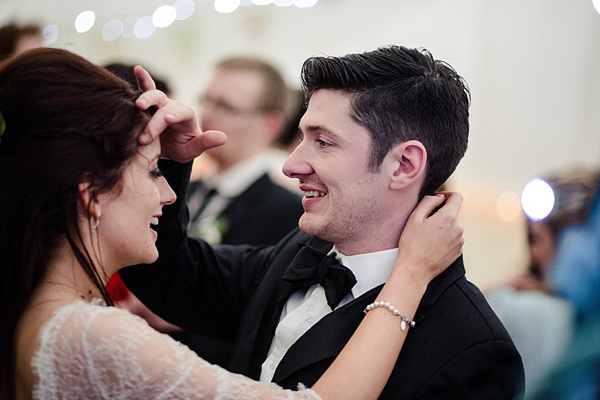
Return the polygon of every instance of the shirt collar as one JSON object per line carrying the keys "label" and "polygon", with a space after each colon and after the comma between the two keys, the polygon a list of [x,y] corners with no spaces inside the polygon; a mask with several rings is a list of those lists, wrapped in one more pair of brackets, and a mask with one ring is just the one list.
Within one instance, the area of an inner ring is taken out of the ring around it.
{"label": "shirt collar", "polygon": [[331,252],[336,252],[337,256],[341,263],[352,271],[356,278],[357,282],[351,292],[355,299],[373,288],[385,283],[391,274],[399,254],[398,248],[390,249],[376,252],[347,256],[339,252],[334,246]]}
{"label": "shirt collar", "polygon": [[270,166],[270,159],[267,153],[263,152],[249,159],[237,164],[220,175],[214,175],[207,178],[206,181],[209,185],[216,188],[220,196],[228,198],[233,198],[238,196],[269,170]]}

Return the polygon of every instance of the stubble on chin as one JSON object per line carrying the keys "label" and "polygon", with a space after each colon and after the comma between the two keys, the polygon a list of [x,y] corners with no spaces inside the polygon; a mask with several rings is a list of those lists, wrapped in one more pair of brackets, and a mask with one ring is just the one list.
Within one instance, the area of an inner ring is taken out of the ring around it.
{"label": "stubble on chin", "polygon": [[311,236],[315,236],[323,240],[334,243],[341,241],[345,237],[346,233],[341,231],[337,226],[326,221],[317,221],[311,218],[306,213],[301,216],[299,223],[299,229],[304,233]]}
{"label": "stubble on chin", "polygon": [[304,233],[311,236],[315,236],[320,238],[324,240],[329,240],[322,236],[329,236],[325,234],[325,229],[321,226],[318,221],[315,221],[315,218],[305,212],[300,218],[298,224],[300,230]]}
{"label": "stubble on chin", "polygon": [[312,228],[311,224],[306,221],[306,215],[307,217],[306,211],[300,218],[298,222],[298,226],[300,230],[304,233],[308,235],[315,236],[314,232]]}

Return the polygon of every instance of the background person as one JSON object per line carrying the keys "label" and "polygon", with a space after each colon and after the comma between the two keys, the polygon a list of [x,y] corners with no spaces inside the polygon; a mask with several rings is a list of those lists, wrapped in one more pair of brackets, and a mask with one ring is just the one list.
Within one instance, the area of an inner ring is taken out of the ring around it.
{"label": "background person", "polygon": [[580,400],[588,400],[597,399],[600,395],[600,342],[598,332],[600,324],[600,199],[596,186],[596,191],[589,214],[584,222],[566,227],[558,239],[555,254],[549,269],[548,282],[554,293],[568,301],[574,308],[576,321],[573,337],[559,362],[555,366],[554,370],[536,394],[535,399]]}
{"label": "background person", "polygon": [[247,57],[232,57],[219,62],[202,98],[201,111],[201,124],[204,130],[222,130],[229,139],[224,146],[207,151],[216,169],[213,174],[206,174],[201,181],[193,182],[188,191],[187,198],[190,214],[189,235],[205,239],[212,244],[244,244],[263,245],[274,244],[295,227],[302,212],[300,197],[282,187],[271,179],[272,162],[271,145],[284,129],[286,122],[286,104],[288,97],[288,90],[279,72],[270,64],[260,59]]}
{"label": "background person", "polygon": [[582,224],[588,219],[594,197],[597,191],[599,174],[596,170],[577,169],[556,174],[544,179],[553,189],[556,200],[554,208],[548,216],[540,220],[526,219],[530,265],[525,272],[513,278],[507,283],[487,291],[486,296],[492,307],[506,327],[514,341],[522,357],[525,371],[526,387],[525,397],[528,398],[539,390],[564,354],[571,340],[576,321],[575,309],[572,303],[565,298],[557,295],[550,280],[551,269],[559,239],[567,228]]}
{"label": "background person", "polygon": [[33,48],[40,47],[43,45],[42,40],[41,29],[36,24],[18,25],[15,23],[10,23],[1,27],[0,28],[0,62]]}

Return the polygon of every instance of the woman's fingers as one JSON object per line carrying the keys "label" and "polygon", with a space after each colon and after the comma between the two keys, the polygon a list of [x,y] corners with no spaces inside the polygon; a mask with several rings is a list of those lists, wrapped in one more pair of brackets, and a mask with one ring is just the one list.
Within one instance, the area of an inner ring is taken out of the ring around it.
{"label": "woman's fingers", "polygon": [[163,92],[156,90],[156,86],[149,73],[140,66],[135,66],[134,71],[140,90],[143,92],[136,101],[136,106],[142,110],[147,110],[154,106],[156,110],[145,128],[138,138],[140,144],[147,145],[161,136],[161,155],[175,161],[184,163],[192,160],[207,149],[224,144],[226,140],[225,134],[217,131],[201,132],[194,110],[180,102],[170,100]]}
{"label": "woman's fingers", "polygon": [[138,84],[139,89],[144,92],[151,90],[156,90],[156,85],[149,73],[142,67],[138,65],[134,67],[134,73],[136,77]]}

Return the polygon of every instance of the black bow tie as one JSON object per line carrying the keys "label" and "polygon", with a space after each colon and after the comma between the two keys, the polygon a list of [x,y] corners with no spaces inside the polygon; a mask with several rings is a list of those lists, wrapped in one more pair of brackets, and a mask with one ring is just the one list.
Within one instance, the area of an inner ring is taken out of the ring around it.
{"label": "black bow tie", "polygon": [[302,247],[292,262],[282,279],[287,282],[302,287],[308,287],[318,283],[324,287],[328,304],[333,310],[350,291],[357,281],[353,273],[346,267],[341,264],[335,257],[335,253],[328,255],[316,249],[306,245],[301,244]]}

